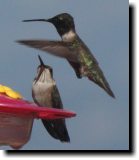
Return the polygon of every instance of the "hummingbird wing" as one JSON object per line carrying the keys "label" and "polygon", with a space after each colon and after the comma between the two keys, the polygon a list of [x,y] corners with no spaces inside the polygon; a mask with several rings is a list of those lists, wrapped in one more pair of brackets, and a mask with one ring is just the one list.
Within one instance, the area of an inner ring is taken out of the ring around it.
{"label": "hummingbird wing", "polygon": [[[42,118],[42,122],[44,126],[48,132],[53,138],[58,139],[62,142],[70,142],[70,138],[67,130],[65,120],[63,119],[51,120],[47,121],[49,120],[43,120]],[[51,94],[52,94],[52,107],[55,108],[59,109],[63,109],[63,105],[61,100],[59,92],[56,86],[54,84],[53,90]]]}
{"label": "hummingbird wing", "polygon": [[[58,137],[57,134],[53,128],[53,123],[50,121],[49,121],[42,119],[42,122],[44,126],[48,132],[53,138],[58,139],[60,138]],[[36,94],[35,95],[32,89],[32,97],[34,101],[37,105],[46,106],[46,101],[45,103],[44,97],[46,99],[48,98],[44,95],[46,94],[42,92],[44,94],[41,94],[45,96],[41,96],[42,99],[35,98],[37,97],[35,96]],[[38,91],[40,89],[38,86]]]}
{"label": "hummingbird wing", "polygon": [[55,56],[56,56],[68,59],[71,61],[77,61],[74,52],[71,52],[69,48],[68,49],[69,42],[57,41],[41,40],[20,40],[16,42],[18,42],[18,43],[29,46],[30,47],[38,49],[49,53]]}
{"label": "hummingbird wing", "polygon": [[59,119],[55,120],[48,120],[50,121],[44,120],[42,118],[42,122],[45,127],[46,128],[48,132],[53,138],[58,139],[62,142],[70,142],[70,137],[69,137],[65,122],[65,121]]}
{"label": "hummingbird wing", "polygon": [[44,126],[48,132],[53,138],[58,139],[59,139],[58,135],[57,134],[53,128],[53,125],[52,120],[49,121],[42,119],[42,122]]}
{"label": "hummingbird wing", "polygon": [[[66,127],[65,119],[57,119],[59,120],[55,120],[51,121],[53,122],[54,129],[57,134],[57,135],[62,142],[70,142],[70,138]],[[61,100],[59,92],[56,86],[55,85],[52,93],[53,101],[53,107],[57,108],[58,109],[63,109],[63,105]]]}
{"label": "hummingbird wing", "polygon": [[52,96],[53,102],[52,103],[54,107],[55,108],[59,109],[63,109],[63,105],[61,99],[60,94],[58,90],[56,85],[54,85],[53,88],[52,92]]}

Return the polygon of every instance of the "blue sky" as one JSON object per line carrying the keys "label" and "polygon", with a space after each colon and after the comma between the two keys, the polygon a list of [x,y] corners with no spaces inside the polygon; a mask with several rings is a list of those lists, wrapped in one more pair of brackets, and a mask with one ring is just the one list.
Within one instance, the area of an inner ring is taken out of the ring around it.
{"label": "blue sky", "polygon": [[[5,1],[0,1],[0,19],[1,23],[0,28],[0,56],[0,72],[1,74],[0,83],[9,86],[18,91],[28,100],[32,101],[31,93],[32,81],[36,73],[36,69],[39,63],[36,55],[40,54],[45,63],[53,67],[55,79],[65,108],[77,112],[77,117],[66,120],[71,142],[70,144],[62,143],[54,139],[47,133],[40,120],[35,120],[34,122],[31,139],[22,149],[30,150],[35,149],[39,150],[60,149],[89,149],[93,150],[100,149],[100,150],[109,149],[113,150],[118,149],[128,149],[129,141],[128,124],[129,126],[129,105],[128,101],[129,97],[129,69],[128,32],[128,0],[88,0],[84,1],[76,0],[57,0],[26,0],[22,1],[14,0],[7,0]],[[73,70],[67,62],[67,61],[47,54],[40,51],[17,44],[15,41],[21,39],[28,39],[32,38],[41,39],[61,39],[54,28],[55,27],[48,23],[23,23],[21,20],[33,18],[49,18],[64,12],[70,13],[74,18],[77,32],[90,49],[98,61],[112,89],[116,96],[116,99],[113,99],[107,95],[104,91],[86,78],[81,79],[77,79]],[[1,146],[0,149],[12,149],[9,147]]]}

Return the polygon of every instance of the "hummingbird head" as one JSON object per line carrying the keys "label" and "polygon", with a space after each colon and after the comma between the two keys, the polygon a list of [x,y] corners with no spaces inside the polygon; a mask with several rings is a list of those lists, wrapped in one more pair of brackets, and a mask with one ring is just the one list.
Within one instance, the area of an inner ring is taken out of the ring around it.
{"label": "hummingbird head", "polygon": [[35,82],[39,81],[42,82],[47,82],[45,81],[49,82],[52,81],[53,77],[53,69],[49,66],[44,64],[40,56],[38,54],[38,56],[40,63],[40,64],[37,69],[37,75],[35,79]]}
{"label": "hummingbird head", "polygon": [[25,20],[22,22],[40,21],[53,23],[52,24],[56,27],[57,31],[61,37],[65,34],[71,31],[75,32],[75,27],[73,18],[70,14],[66,13],[62,13],[60,14],[55,16],[49,19],[39,19]]}
{"label": "hummingbird head", "polygon": [[57,15],[47,20],[47,21],[51,23],[56,27],[57,31],[58,32],[60,36],[62,36],[72,30],[73,31],[75,32],[75,27],[73,18],[70,14],[66,13],[62,13],[62,14]]}

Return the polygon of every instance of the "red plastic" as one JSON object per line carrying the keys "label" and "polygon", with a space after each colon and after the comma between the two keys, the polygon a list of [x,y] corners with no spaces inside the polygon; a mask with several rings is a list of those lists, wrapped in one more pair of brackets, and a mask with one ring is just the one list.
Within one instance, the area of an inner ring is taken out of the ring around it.
{"label": "red plastic", "polygon": [[6,113],[13,114],[21,116],[33,116],[35,118],[48,119],[52,119],[67,118],[74,117],[76,114],[73,112],[67,111],[67,110],[44,107],[39,106],[39,107],[34,103],[29,102],[22,99],[13,99],[4,95],[0,94],[0,112],[2,113]]}
{"label": "red plastic", "polygon": [[31,134],[33,122],[34,118],[48,119],[49,120],[51,119],[68,118],[72,117],[76,115],[74,112],[70,112],[65,110],[59,109],[53,109],[46,107],[42,107],[38,106],[34,103],[29,102],[22,99],[13,99],[2,94],[0,94],[0,145],[9,145],[14,148],[17,149],[21,148],[23,145],[29,141]]}
{"label": "red plastic", "polygon": [[21,117],[14,115],[4,113],[0,113],[0,145],[8,145],[15,149],[19,149],[20,148],[29,141],[31,134],[33,122],[34,118],[32,117],[27,117],[21,116]]}

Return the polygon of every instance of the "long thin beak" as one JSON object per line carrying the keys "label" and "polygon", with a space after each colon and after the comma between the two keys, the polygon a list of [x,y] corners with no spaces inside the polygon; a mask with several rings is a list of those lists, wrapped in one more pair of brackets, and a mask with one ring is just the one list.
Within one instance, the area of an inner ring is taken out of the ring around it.
{"label": "long thin beak", "polygon": [[24,20],[21,22],[33,22],[38,21],[45,22],[49,22],[49,18],[48,20],[44,19],[32,19],[28,20]]}
{"label": "long thin beak", "polygon": [[45,66],[45,65],[40,56],[39,54],[38,56],[40,63],[41,66]]}

